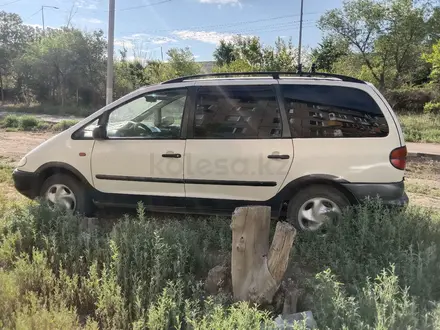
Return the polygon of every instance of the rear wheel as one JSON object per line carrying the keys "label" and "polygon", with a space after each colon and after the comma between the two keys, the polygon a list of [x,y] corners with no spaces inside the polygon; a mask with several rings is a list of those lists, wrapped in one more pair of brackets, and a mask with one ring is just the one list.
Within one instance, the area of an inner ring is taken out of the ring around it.
{"label": "rear wheel", "polygon": [[40,193],[41,198],[51,205],[55,206],[56,205],[64,209],[64,210],[88,216],[92,216],[94,212],[94,209],[92,201],[84,185],[72,176],[64,174],[55,174],[46,179],[42,186]]}
{"label": "rear wheel", "polygon": [[316,231],[325,223],[340,217],[344,208],[350,205],[349,201],[344,194],[334,187],[325,185],[314,185],[304,189],[295,194],[289,203],[287,214],[289,222],[299,230],[304,231]]}

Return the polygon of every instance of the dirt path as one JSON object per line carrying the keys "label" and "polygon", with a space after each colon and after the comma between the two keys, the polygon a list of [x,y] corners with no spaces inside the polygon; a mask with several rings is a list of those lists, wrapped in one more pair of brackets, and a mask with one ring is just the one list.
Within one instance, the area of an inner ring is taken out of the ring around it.
{"label": "dirt path", "polygon": [[14,132],[6,132],[0,130],[0,159],[5,162],[10,163],[14,163],[18,161],[27,153],[54,135],[53,133]]}

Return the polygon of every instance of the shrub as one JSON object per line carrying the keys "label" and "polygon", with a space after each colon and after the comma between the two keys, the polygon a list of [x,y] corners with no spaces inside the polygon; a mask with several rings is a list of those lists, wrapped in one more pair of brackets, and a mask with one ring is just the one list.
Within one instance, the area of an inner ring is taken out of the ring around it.
{"label": "shrub", "polygon": [[6,128],[18,128],[19,126],[19,117],[15,115],[7,115],[3,120],[3,124],[2,126]]}
{"label": "shrub", "polygon": [[310,282],[313,291],[315,316],[321,329],[393,329],[437,329],[440,319],[440,306],[429,311],[418,307],[416,302],[408,294],[407,290],[400,287],[392,266],[389,270],[384,270],[373,279],[367,278],[365,284],[352,289],[353,294],[348,293],[345,286],[328,270],[316,275],[316,279]]}
{"label": "shrub", "polygon": [[23,130],[28,131],[32,130],[38,127],[40,121],[35,117],[31,116],[22,116],[21,118],[20,116],[20,121],[19,128]]}
{"label": "shrub", "polygon": [[395,265],[395,271],[402,287],[408,286],[410,295],[421,298],[423,304],[427,304],[429,300],[440,300],[440,282],[434,279],[440,271],[440,225],[431,220],[432,216],[431,212],[415,208],[409,208],[404,212],[386,209],[379,201],[372,201],[366,204],[347,211],[337,226],[328,226],[325,230],[325,234],[307,233],[301,235],[295,245],[295,256],[299,262],[314,266],[316,270],[321,271],[330,268],[345,284],[355,286],[365,282],[366,277],[373,278],[391,264]]}
{"label": "shrub", "polygon": [[440,102],[429,102],[425,104],[424,108],[424,112],[426,113],[430,113],[439,114],[440,112]]}
{"label": "shrub", "polygon": [[50,128],[50,124],[48,123],[43,121],[39,121],[37,127],[38,130],[48,130]]}
{"label": "shrub", "polygon": [[390,104],[394,111],[400,112],[423,113],[425,104],[435,100],[435,99],[439,97],[439,92],[433,88],[429,87],[418,88],[420,87],[407,87],[402,89],[389,90],[384,93],[384,95]]}
{"label": "shrub", "polygon": [[399,119],[402,125],[403,133],[404,131],[405,140],[409,142],[423,142],[440,143],[440,116],[432,114],[403,114],[399,115]]}
{"label": "shrub", "polygon": [[55,131],[63,131],[73,126],[79,122],[76,120],[63,120],[55,124],[52,128]]}

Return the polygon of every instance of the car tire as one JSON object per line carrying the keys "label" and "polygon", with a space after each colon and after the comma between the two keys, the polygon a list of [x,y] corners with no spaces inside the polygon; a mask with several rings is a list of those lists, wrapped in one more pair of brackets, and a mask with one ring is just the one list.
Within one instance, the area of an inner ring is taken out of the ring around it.
{"label": "car tire", "polygon": [[350,203],[346,196],[339,190],[329,185],[315,185],[304,188],[294,195],[289,203],[287,213],[287,219],[298,231],[316,231],[326,222],[334,220],[340,217],[343,209],[350,205]]}
{"label": "car tire", "polygon": [[72,176],[64,174],[55,174],[46,179],[43,184],[40,191],[40,197],[51,205],[57,204],[72,212],[87,216],[93,216],[95,209],[94,205],[89,193],[82,183]]}

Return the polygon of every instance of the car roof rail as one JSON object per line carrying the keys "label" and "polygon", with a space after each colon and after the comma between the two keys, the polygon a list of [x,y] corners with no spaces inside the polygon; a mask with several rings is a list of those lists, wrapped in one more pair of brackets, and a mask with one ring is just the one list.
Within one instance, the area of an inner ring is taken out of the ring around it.
{"label": "car roof rail", "polygon": [[200,74],[181,77],[169,80],[162,83],[163,84],[178,83],[193,79],[213,77],[223,77],[246,76],[268,76],[274,79],[280,79],[280,76],[310,77],[311,78],[315,77],[320,78],[334,78],[339,79],[346,82],[350,82],[366,84],[366,82],[356,78],[348,76],[336,74],[328,73],[324,73],[313,71],[314,67],[310,72],[279,72],[275,71],[259,72],[234,72],[216,73]]}

